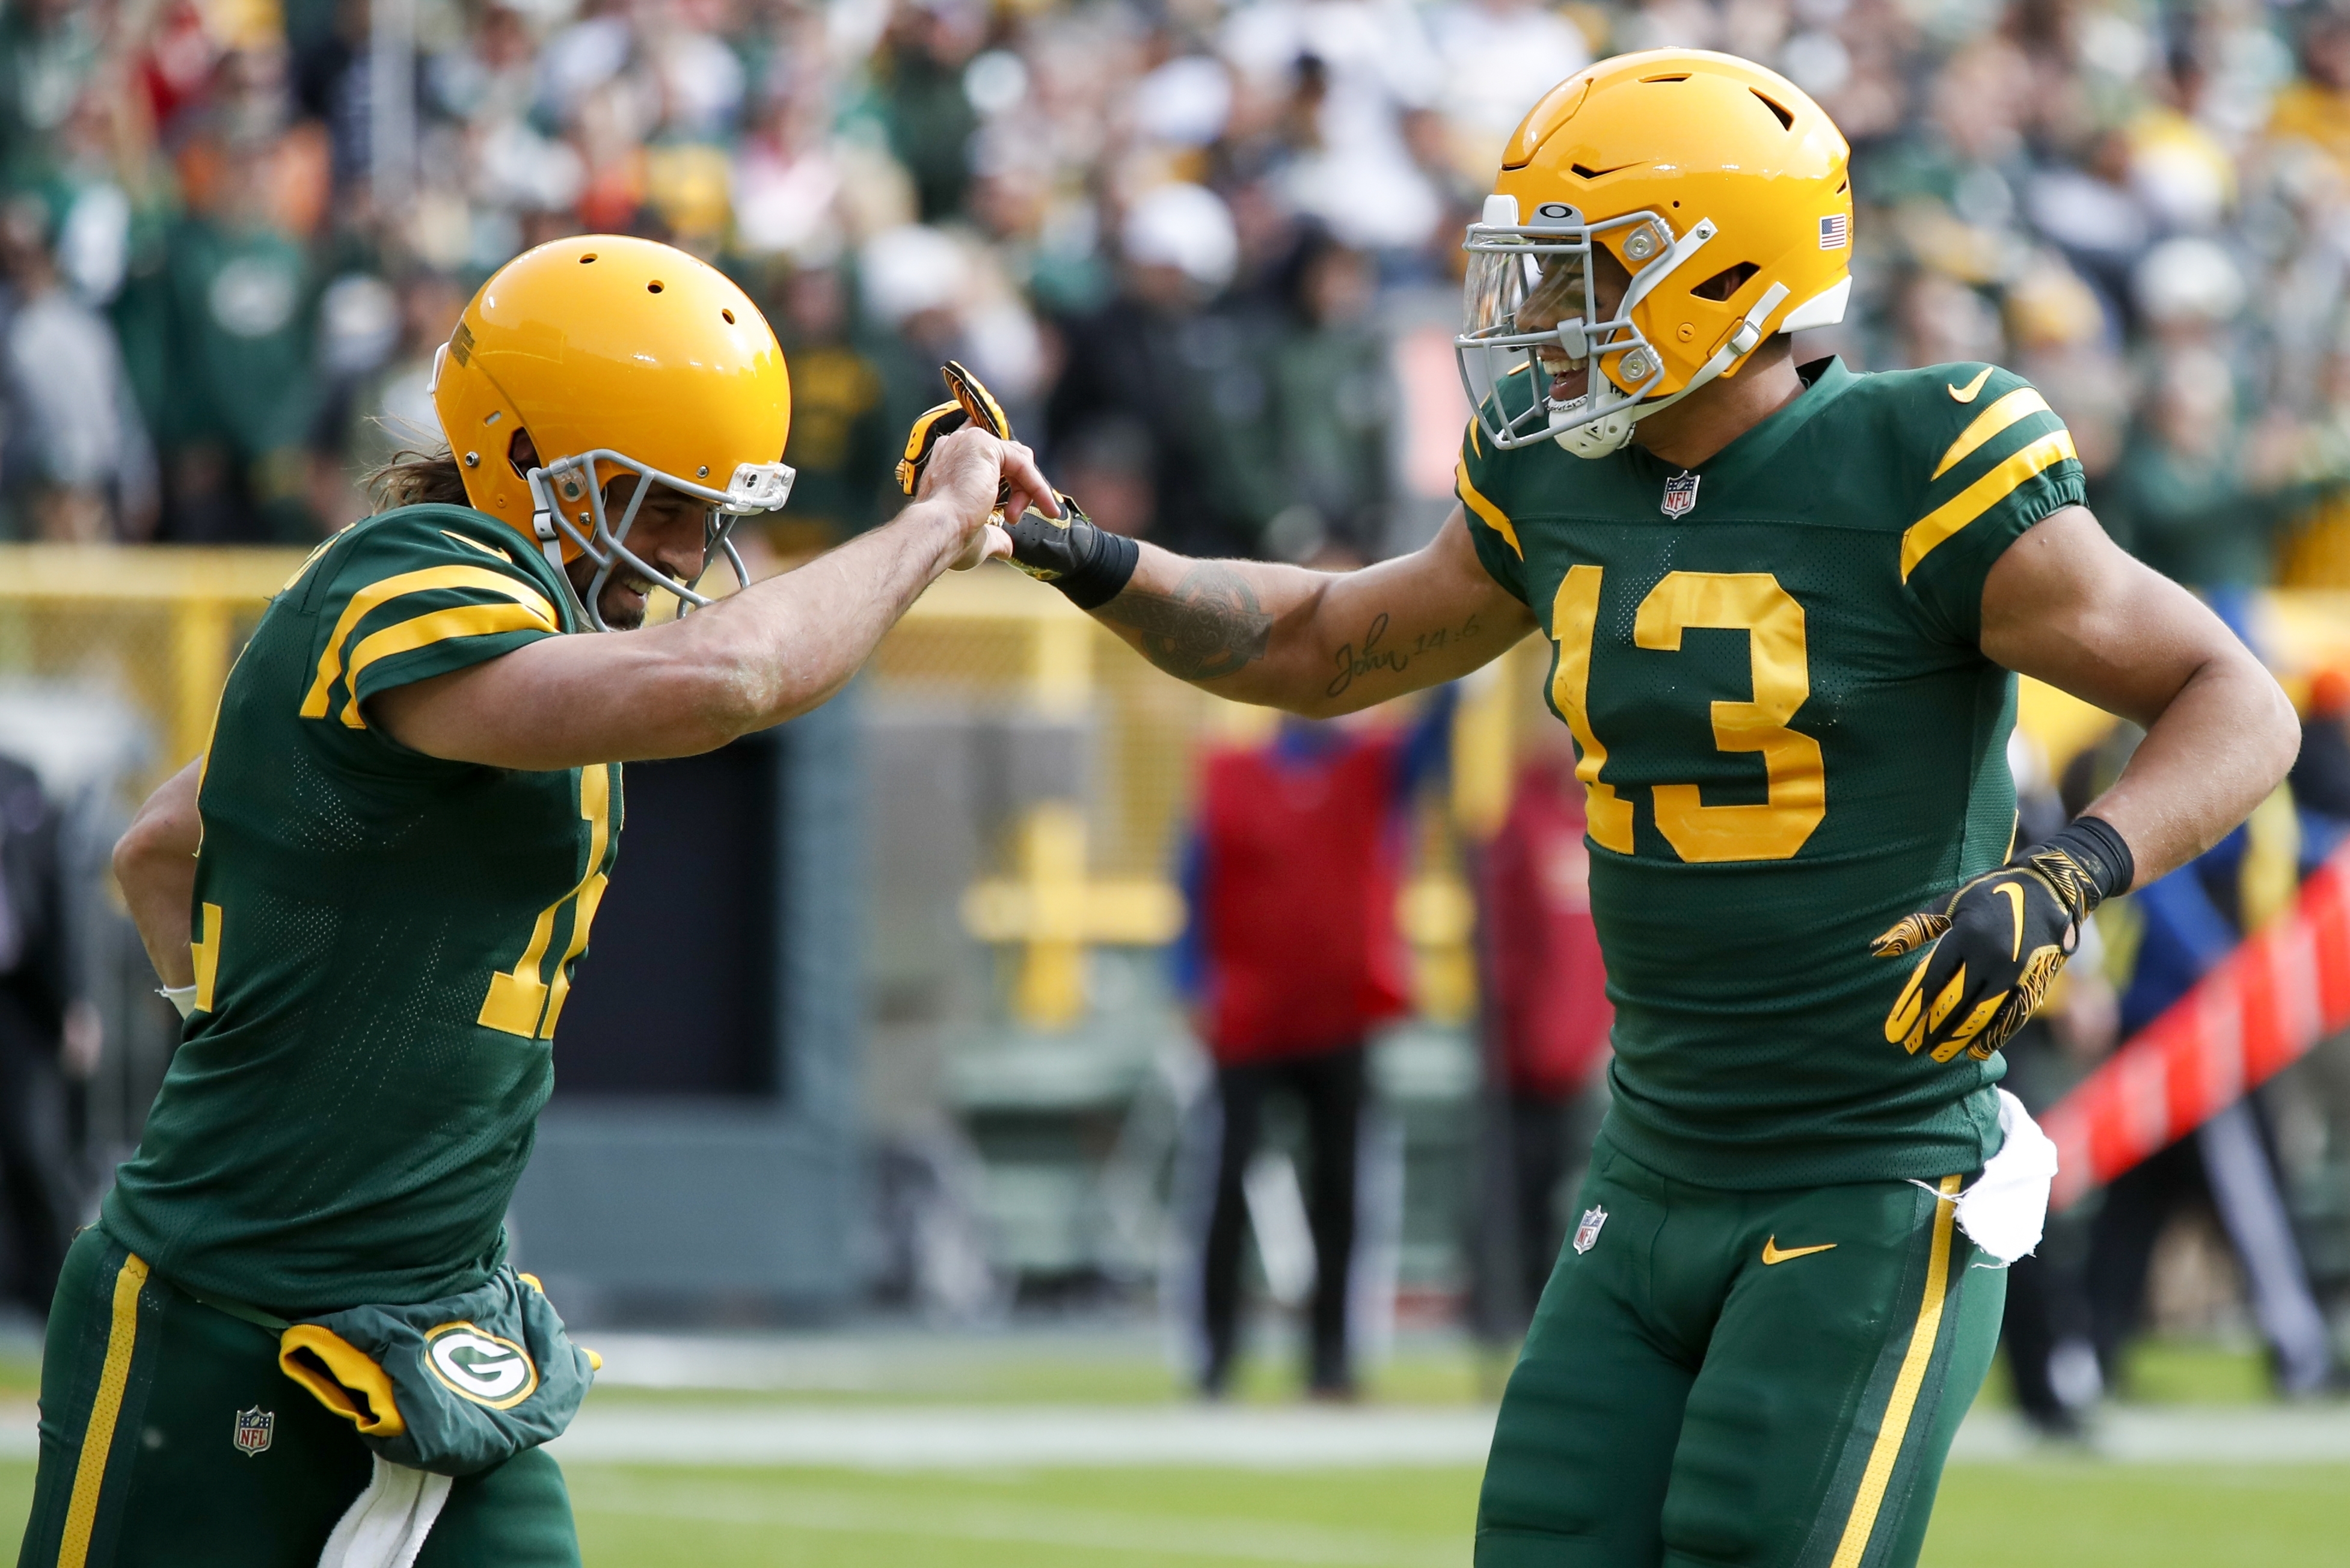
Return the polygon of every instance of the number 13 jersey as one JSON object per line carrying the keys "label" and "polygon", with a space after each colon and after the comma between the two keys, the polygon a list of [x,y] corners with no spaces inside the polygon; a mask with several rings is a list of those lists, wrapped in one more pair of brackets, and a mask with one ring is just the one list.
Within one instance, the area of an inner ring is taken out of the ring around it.
{"label": "number 13 jersey", "polygon": [[428,1299],[475,1286],[502,1258],[502,1220],[552,1085],[551,1040],[614,857],[622,809],[618,765],[531,773],[443,761],[405,748],[371,722],[366,701],[390,688],[454,670],[576,628],[555,569],[504,524],[460,506],[415,506],[368,519],[329,541],[273,601],[226,682],[199,794],[203,832],[194,893],[195,1007],[141,1137],[101,1210],[108,1231],[169,1279],[290,1314]]}
{"label": "number 13 jersey", "polygon": [[[1870,938],[2008,855],[2016,804],[2003,753],[2014,717],[2015,678],[1979,650],[1982,582],[2002,551],[2042,518],[2084,497],[2071,437],[2035,390],[2010,373],[1981,364],[1857,376],[1832,359],[1804,368],[1804,391],[1699,468],[1684,472],[1636,447],[1587,462],[1548,444],[1495,452],[1470,424],[1456,479],[1480,557],[1497,580],[1529,605],[1554,647],[1548,701],[1573,732],[1586,794],[1592,905],[1617,1013],[1607,1135],[1627,1155],[1666,1174],[1705,1185],[1753,1189],[1944,1175],[1974,1169],[1995,1147],[1998,1058],[1939,1064],[1886,1040],[1882,1022],[1910,966],[1871,958]],[[1529,397],[1523,375],[1503,396]]]}

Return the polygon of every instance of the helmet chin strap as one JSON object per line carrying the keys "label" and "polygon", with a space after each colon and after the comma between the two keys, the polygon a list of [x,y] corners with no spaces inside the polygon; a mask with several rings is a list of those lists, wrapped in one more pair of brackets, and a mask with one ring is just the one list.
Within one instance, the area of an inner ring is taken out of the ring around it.
{"label": "helmet chin strap", "polygon": [[[1554,438],[1561,447],[1578,457],[1590,460],[1610,455],[1629,442],[1639,420],[1677,403],[1715,379],[1760,344],[1763,323],[1791,292],[1784,283],[1773,283],[1721,347],[1679,391],[1652,401],[1638,403],[1562,429],[1554,428]],[[1555,422],[1563,410],[1554,410],[1553,418]]]}

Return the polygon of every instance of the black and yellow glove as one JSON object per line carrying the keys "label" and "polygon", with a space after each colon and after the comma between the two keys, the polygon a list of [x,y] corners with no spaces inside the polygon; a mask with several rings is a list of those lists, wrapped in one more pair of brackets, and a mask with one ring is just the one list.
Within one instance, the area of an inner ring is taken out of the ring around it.
{"label": "black and yellow glove", "polygon": [[2103,820],[2085,815],[2039,846],[1998,870],[1973,878],[1956,890],[1939,910],[1913,913],[1875,940],[1872,950],[1877,958],[1899,958],[1926,948],[1887,1015],[1884,1028],[1887,1041],[1945,1064],[1963,1052],[1979,1060],[1988,1059],[2033,1014],[2078,943],[2081,923],[2104,898],[2128,887],[2135,875],[2133,856],[2119,834]]}
{"label": "black and yellow glove", "polygon": [[[1118,595],[1130,579],[1139,557],[1139,546],[1130,539],[1097,527],[1070,495],[1055,492],[1063,516],[1051,519],[1031,506],[1017,520],[1000,522],[1013,544],[1012,564],[1024,573],[1055,587],[1081,608],[1092,609]],[[948,361],[941,370],[953,399],[925,410],[913,423],[895,473],[903,493],[913,495],[936,444],[948,434],[973,422],[1005,441],[1013,439],[1008,419],[999,403],[974,375],[957,362]],[[999,504],[1009,498],[1007,485],[999,492]]]}

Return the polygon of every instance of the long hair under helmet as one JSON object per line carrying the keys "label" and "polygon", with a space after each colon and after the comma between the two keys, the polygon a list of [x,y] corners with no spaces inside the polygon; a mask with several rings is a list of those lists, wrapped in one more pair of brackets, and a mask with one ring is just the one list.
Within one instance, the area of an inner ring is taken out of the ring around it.
{"label": "long hair under helmet", "polygon": [[[1468,228],[1464,329],[1455,341],[1463,382],[1486,440],[1508,449],[1552,437],[1578,456],[1599,457],[1626,445],[1638,419],[1738,369],[1764,337],[1840,322],[1848,297],[1852,208],[1846,140],[1814,100],[1779,75],[1732,56],[1671,48],[1615,57],[1570,78],[1538,102],[1513,134],[1481,221]],[[1536,355],[1546,348],[1594,367],[1581,397],[1556,403]],[[1591,258],[1596,245],[1618,260],[1632,279],[1612,317],[1601,319]],[[1544,330],[1520,330],[1516,317],[1533,300],[1558,320]],[[1532,384],[1523,395],[1504,383],[1523,372]]]}
{"label": "long hair under helmet", "polygon": [[[598,567],[588,587],[572,596],[588,624],[606,630],[597,605],[607,580],[623,566],[694,607],[711,602],[691,583],[678,583],[630,550],[625,541],[654,483],[705,503],[703,571],[722,554],[742,585],[749,579],[729,535],[738,517],[783,506],[795,473],[781,462],[790,424],[790,388],[785,358],[768,322],[743,291],[718,271],[681,250],[639,238],[606,234],[571,237],[539,246],[508,263],[484,282],[436,359],[431,394],[472,505],[525,535],[558,569],[584,555]],[[628,472],[639,476],[614,519],[606,504],[606,486]]]}

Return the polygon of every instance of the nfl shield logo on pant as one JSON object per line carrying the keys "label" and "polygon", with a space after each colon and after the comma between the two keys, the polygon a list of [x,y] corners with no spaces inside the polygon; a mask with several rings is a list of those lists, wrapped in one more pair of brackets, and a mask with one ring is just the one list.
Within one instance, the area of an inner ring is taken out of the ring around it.
{"label": "nfl shield logo on pant", "polygon": [[1692,511],[1696,503],[1700,476],[1686,472],[1666,479],[1661,503],[1661,512],[1669,518],[1678,519]]}
{"label": "nfl shield logo on pant", "polygon": [[1573,1237],[1572,1246],[1578,1254],[1586,1253],[1595,1244],[1608,1216],[1603,1207],[1595,1206],[1584,1213]]}
{"label": "nfl shield logo on pant", "polygon": [[275,1414],[256,1407],[236,1413],[234,1438],[234,1447],[247,1457],[256,1457],[269,1449],[274,1436]]}

